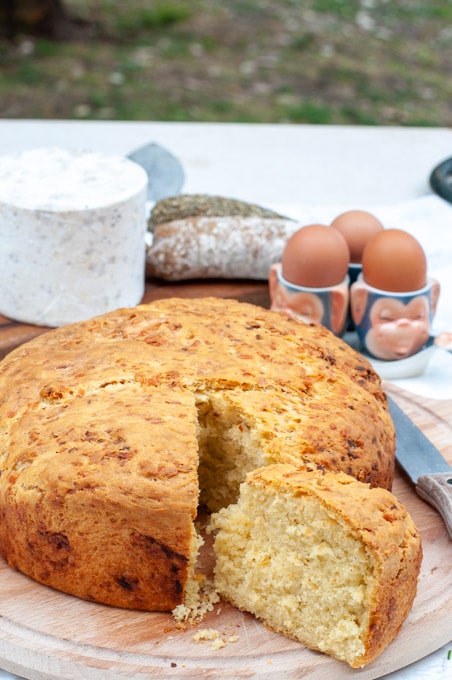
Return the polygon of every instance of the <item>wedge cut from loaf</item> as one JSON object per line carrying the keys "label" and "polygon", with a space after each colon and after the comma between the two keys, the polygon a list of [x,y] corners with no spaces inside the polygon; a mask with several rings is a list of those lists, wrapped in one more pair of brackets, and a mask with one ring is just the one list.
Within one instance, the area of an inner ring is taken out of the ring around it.
{"label": "wedge cut from loaf", "polygon": [[222,509],[211,517],[211,530],[215,532],[214,549],[216,558],[215,585],[220,595],[242,610],[252,613],[273,629],[301,642],[310,648],[323,652],[358,669],[374,660],[397,635],[413,604],[422,556],[420,536],[409,514],[391,492],[380,488],[372,488],[344,473],[302,469],[286,464],[275,464],[250,473],[242,486],[237,503]]}

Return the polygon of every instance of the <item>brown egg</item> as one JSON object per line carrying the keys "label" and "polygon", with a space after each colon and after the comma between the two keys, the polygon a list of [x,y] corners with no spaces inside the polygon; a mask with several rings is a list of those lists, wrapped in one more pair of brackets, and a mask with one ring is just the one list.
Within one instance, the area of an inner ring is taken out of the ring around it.
{"label": "brown egg", "polygon": [[349,247],[351,263],[357,264],[361,263],[363,253],[365,246],[369,239],[384,228],[381,222],[375,216],[368,212],[363,210],[351,210],[338,215],[330,225],[338,230],[344,237]]}
{"label": "brown egg", "polygon": [[342,282],[347,274],[349,262],[349,252],[347,244],[343,236],[336,230],[328,226],[320,224],[313,224],[302,227],[293,234],[286,243],[282,257],[282,274],[286,281],[299,286],[314,288],[321,288],[336,285]]}
{"label": "brown egg", "polygon": [[418,290],[427,284],[427,263],[426,256],[420,243],[410,234],[400,229],[385,229],[374,236],[367,244],[364,250],[362,260],[362,271],[364,280],[372,287],[382,290],[396,292],[408,292]]}

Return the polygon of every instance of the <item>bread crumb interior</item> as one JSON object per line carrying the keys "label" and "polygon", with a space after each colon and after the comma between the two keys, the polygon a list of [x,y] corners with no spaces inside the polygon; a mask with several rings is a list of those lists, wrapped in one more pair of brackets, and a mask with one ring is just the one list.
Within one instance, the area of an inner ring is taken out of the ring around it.
{"label": "bread crumb interior", "polygon": [[236,606],[253,614],[275,630],[301,642],[307,646],[352,664],[364,654],[372,593],[375,576],[372,570],[372,557],[366,554],[363,543],[338,522],[318,500],[306,495],[295,497],[282,489],[270,491],[243,484],[248,472],[268,464],[259,439],[259,432],[228,396],[227,391],[197,394],[200,501],[212,514],[209,528],[214,534],[215,575],[213,583],[202,584],[196,569],[196,555],[200,545],[194,545],[192,575],[187,586],[185,601],[173,613],[178,622],[199,622],[221,596]]}
{"label": "bread crumb interior", "polygon": [[223,509],[211,517],[211,529],[218,531],[213,548],[216,554],[215,581],[219,593],[234,604],[262,619],[272,628],[313,648],[348,662],[364,654],[364,636],[369,624],[370,602],[374,577],[370,567],[371,557],[366,554],[362,543],[347,532],[318,502],[307,496],[299,496],[295,504],[293,496],[281,490],[277,494],[254,487],[244,486],[238,503]]}
{"label": "bread crumb interior", "polygon": [[[198,415],[197,430],[199,453],[199,461],[198,474],[200,490],[200,504],[213,513],[236,502],[238,498],[240,485],[245,479],[247,473],[265,464],[265,460],[258,442],[244,416],[224,396],[224,390],[210,393],[206,392],[196,394],[196,403]],[[173,610],[173,617],[180,624],[200,622],[220,599],[214,584],[199,571],[200,567],[198,563],[199,551],[204,541],[198,530],[193,539],[189,570],[189,575],[184,596],[184,602]]]}
{"label": "bread crumb interior", "polygon": [[226,399],[222,398],[223,392],[197,394],[199,463],[198,473],[200,488],[200,503],[212,511],[216,511],[237,501],[240,485],[245,479],[247,473],[266,464],[265,458],[256,435],[245,416]]}

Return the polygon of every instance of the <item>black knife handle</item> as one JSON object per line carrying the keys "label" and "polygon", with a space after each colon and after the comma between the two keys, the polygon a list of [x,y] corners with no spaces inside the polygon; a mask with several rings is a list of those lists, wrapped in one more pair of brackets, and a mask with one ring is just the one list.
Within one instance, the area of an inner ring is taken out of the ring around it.
{"label": "black knife handle", "polygon": [[419,496],[433,506],[442,516],[446,525],[450,537],[452,540],[452,472],[446,473],[437,473],[420,476],[417,481],[416,490]]}

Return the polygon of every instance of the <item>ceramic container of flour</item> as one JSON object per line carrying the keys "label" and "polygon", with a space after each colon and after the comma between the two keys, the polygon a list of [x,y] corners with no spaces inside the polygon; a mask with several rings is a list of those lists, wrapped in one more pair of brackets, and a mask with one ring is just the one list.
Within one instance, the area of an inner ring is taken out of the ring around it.
{"label": "ceramic container of flour", "polygon": [[40,148],[25,151],[16,155],[0,157],[0,313],[17,321],[47,326],[58,326],[82,320],[124,306],[134,306],[141,301],[144,291],[147,174],[139,165],[125,158],[84,151],[77,152],[60,149]]}

